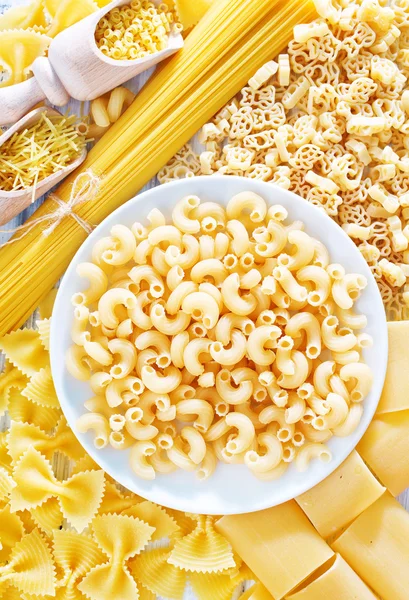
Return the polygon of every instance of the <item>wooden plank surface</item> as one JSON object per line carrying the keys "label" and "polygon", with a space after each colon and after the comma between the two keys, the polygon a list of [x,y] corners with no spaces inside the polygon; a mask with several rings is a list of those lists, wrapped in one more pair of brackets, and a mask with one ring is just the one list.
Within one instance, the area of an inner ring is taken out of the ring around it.
{"label": "wooden plank surface", "polygon": [[[6,230],[14,228],[22,224],[35,210],[43,201],[45,197],[42,197],[9,223],[0,229]],[[63,111],[67,109],[70,113],[74,112],[77,114],[88,114],[89,107],[88,103],[83,103],[73,100],[67,106],[59,109]],[[137,92],[150,76],[151,71],[148,71],[131,80],[127,85],[132,91]],[[25,4],[24,0],[0,0],[0,15],[8,6],[15,6],[19,4]],[[399,500],[404,507],[409,511],[409,489],[399,496]],[[0,431],[4,431],[8,426],[7,417],[0,418]],[[11,235],[0,232],[0,245],[4,244]],[[158,185],[157,179],[152,179],[142,191]],[[191,590],[186,589],[185,600],[193,600],[195,597]],[[34,313],[27,322],[28,327],[35,325],[36,319],[36,314]],[[0,372],[2,368],[4,357],[0,355]],[[63,463],[60,468],[64,468]]]}

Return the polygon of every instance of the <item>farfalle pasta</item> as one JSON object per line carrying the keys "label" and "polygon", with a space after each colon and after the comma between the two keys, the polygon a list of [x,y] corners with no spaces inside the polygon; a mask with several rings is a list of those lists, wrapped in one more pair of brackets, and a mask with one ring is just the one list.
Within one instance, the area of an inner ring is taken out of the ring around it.
{"label": "farfalle pasta", "polygon": [[235,567],[235,563],[230,545],[223,536],[214,529],[212,517],[198,516],[196,528],[189,534],[181,539],[176,541],[169,557],[168,562],[184,570],[188,571],[204,573],[217,573]]}
{"label": "farfalle pasta", "polygon": [[51,41],[48,36],[32,30],[17,29],[13,30],[0,31],[0,68],[6,71],[9,76],[0,83],[0,87],[3,87],[19,83],[25,80],[29,75],[31,66],[35,59],[44,55]]}
{"label": "farfalle pasta", "polygon": [[71,430],[67,425],[65,418],[63,416],[57,424],[52,434],[49,434],[33,424],[11,421],[7,443],[8,447],[8,451],[15,464],[25,452],[29,446],[36,449],[49,459],[57,451],[76,461],[84,455],[84,450],[73,436]]}
{"label": "farfalle pasta", "polygon": [[64,481],[58,481],[52,471],[51,465],[41,453],[33,448],[29,448],[20,459],[14,468],[13,479],[16,485],[11,492],[11,506],[13,511],[29,510],[38,507],[49,498],[55,496],[59,501],[64,516],[78,532],[83,531],[95,515],[101,502],[104,488],[104,471],[93,471],[76,474]]}
{"label": "farfalle pasta", "polygon": [[31,376],[35,375],[39,370],[44,368],[49,365],[49,356],[42,344],[41,339],[37,331],[29,329],[15,331],[3,337],[0,343],[0,349],[8,356],[8,361],[20,370],[24,375]]}
{"label": "farfalle pasta", "polygon": [[85,575],[93,568],[105,562],[106,556],[97,543],[91,536],[87,534],[64,530],[55,530],[53,533],[53,553],[57,569],[59,573],[58,587],[59,593],[64,592],[66,598],[72,597],[75,598],[78,594],[78,585]]}
{"label": "farfalle pasta", "polygon": [[25,29],[32,28],[45,29],[47,24],[43,8],[43,0],[34,0],[26,5],[13,7],[6,11],[5,13],[0,15],[0,31],[14,29]]}
{"label": "farfalle pasta", "polygon": [[130,563],[130,569],[133,575],[148,589],[154,594],[167,595],[178,600],[182,600],[186,586],[187,581],[187,577],[186,573],[169,562],[171,551],[167,548],[158,548],[149,550],[134,559]]}
{"label": "farfalle pasta", "polygon": [[[362,402],[370,390],[373,378],[370,368],[361,361],[362,349],[371,345],[371,337],[358,331],[366,327],[366,315],[355,316],[353,307],[367,283],[364,276],[346,273],[342,265],[332,264],[329,253],[322,243],[307,234],[302,223],[289,223],[287,209],[278,205],[269,207],[260,195],[245,191],[229,200],[226,209],[214,202],[202,202],[195,195],[184,198],[173,208],[171,224],[156,208],[147,216],[150,224],[114,225],[110,236],[96,242],[90,262],[78,264],[77,273],[89,282],[74,297],[73,346],[67,351],[66,366],[72,377],[89,382],[94,396],[85,401],[86,412],[76,422],[79,433],[92,432],[95,448],[130,449],[130,464],[137,476],[150,480],[179,468],[193,472],[203,481],[212,475],[219,461],[245,464],[256,477],[265,480],[280,477],[292,461],[300,471],[306,470],[311,460],[331,461],[331,455],[324,443],[334,435],[347,436],[357,427],[363,412]],[[306,167],[322,156],[321,150],[305,145],[296,156]],[[309,178],[315,185],[333,192],[336,184],[331,180]]]}
{"label": "farfalle pasta", "polygon": [[95,518],[92,523],[92,529],[94,537],[98,545],[105,554],[109,560],[103,564],[92,568],[78,586],[79,590],[89,598],[96,600],[108,600],[116,596],[120,589],[123,600],[137,600],[139,595],[137,585],[128,568],[126,562],[144,549],[151,538],[154,528],[136,518],[125,515],[103,515]]}
{"label": "farfalle pasta", "polygon": [[98,4],[92,0],[44,0],[44,4],[47,12],[50,18],[50,24],[47,30],[47,34],[52,37],[54,37],[61,31],[67,28],[98,10]]}
{"label": "farfalle pasta", "polygon": [[163,538],[171,538],[181,530],[175,520],[162,508],[158,505],[149,501],[142,501],[137,504],[123,510],[122,513],[129,516],[135,517],[149,524],[155,528],[151,538],[152,542],[157,541]]}
{"label": "farfalle pasta", "polygon": [[11,585],[21,592],[26,594],[41,595],[55,595],[56,584],[55,569],[52,554],[45,540],[37,529],[34,530],[21,538],[14,546],[9,556],[7,564],[0,566],[0,592],[4,592],[4,597],[7,597],[7,587]]}

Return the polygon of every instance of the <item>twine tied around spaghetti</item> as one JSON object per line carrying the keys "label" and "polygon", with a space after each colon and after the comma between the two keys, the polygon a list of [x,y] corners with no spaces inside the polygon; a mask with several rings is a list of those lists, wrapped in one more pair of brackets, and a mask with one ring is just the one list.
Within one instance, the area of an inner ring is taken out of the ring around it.
{"label": "twine tied around spaghetti", "polygon": [[69,200],[66,202],[62,201],[57,195],[53,194],[49,196],[58,206],[56,210],[48,214],[32,220],[18,227],[7,230],[0,230],[0,233],[14,233],[21,232],[21,234],[13,238],[4,244],[4,246],[11,244],[21,239],[40,223],[49,222],[49,225],[41,232],[41,236],[48,237],[66,217],[72,217],[89,235],[92,231],[93,227],[73,210],[83,204],[91,201],[95,199],[99,191],[100,177],[94,174],[90,169],[77,176],[73,182]]}

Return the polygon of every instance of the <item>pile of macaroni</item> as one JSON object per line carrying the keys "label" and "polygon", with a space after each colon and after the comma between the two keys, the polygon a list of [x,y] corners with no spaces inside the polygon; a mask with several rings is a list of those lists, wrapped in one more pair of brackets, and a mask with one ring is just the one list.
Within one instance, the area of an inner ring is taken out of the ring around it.
{"label": "pile of macaroni", "polygon": [[130,4],[114,8],[101,18],[95,32],[95,39],[98,47],[102,53],[111,58],[118,60],[135,60],[166,49],[168,42],[168,37],[171,31],[180,31],[184,28],[175,21],[175,13],[164,3],[157,5],[147,0],[132,0]]}
{"label": "pile of macaroni", "polygon": [[409,314],[409,147],[407,138],[409,123],[409,91],[407,83],[409,72],[409,8],[406,0],[392,0],[387,7],[381,0],[365,0],[346,2],[335,0],[314,0],[320,18],[309,24],[297,25],[287,51],[261,68],[235,98],[226,105],[201,131],[198,139],[205,147],[197,154],[187,145],[159,172],[159,181],[163,183],[178,178],[212,174],[233,175],[263,179],[296,193],[323,210],[339,223],[356,243],[369,265],[379,285],[389,320],[407,319]]}
{"label": "pile of macaroni", "polygon": [[341,265],[332,263],[324,245],[304,232],[303,222],[286,223],[287,210],[279,204],[268,208],[263,197],[249,191],[234,196],[225,208],[189,195],[176,204],[170,225],[156,208],[149,215],[150,227],[135,222],[130,229],[122,224],[112,227],[111,236],[97,241],[90,262],[78,265],[77,274],[89,279],[89,287],[71,298],[75,307],[72,339],[74,343],[67,355],[67,369],[77,379],[89,381],[95,396],[84,403],[87,411],[77,422],[78,432],[93,430],[95,447],[131,448],[130,459],[134,472],[142,478],[154,479],[157,473],[169,473],[178,468],[196,472],[200,479],[209,478],[219,461],[245,464],[258,478],[270,480],[281,476],[293,460],[300,471],[305,470],[313,457],[328,462],[332,457],[324,442],[334,436],[347,436],[357,427],[363,412],[362,402],[372,386],[372,372],[361,359],[361,351],[372,344],[371,337],[361,331],[366,325],[366,317],[352,310],[367,282],[363,275],[347,274]]}

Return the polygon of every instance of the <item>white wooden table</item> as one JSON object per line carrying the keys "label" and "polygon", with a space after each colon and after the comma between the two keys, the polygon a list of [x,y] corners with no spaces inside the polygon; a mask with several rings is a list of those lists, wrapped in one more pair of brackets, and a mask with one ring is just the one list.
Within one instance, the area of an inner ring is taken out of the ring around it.
{"label": "white wooden table", "polygon": [[[3,229],[8,229],[16,227],[25,222],[42,202],[44,197],[38,200],[8,224],[3,227]],[[132,91],[137,92],[151,75],[151,71],[148,71],[131,80],[127,85]],[[80,114],[82,109],[82,114],[88,114],[88,103],[83,103],[82,108],[80,102],[73,100],[66,106],[58,110],[66,110]],[[0,15],[7,7],[21,4],[25,4],[28,0],[0,0]],[[405,508],[409,511],[409,487],[398,499]],[[7,417],[0,418],[0,431],[4,431],[8,426]],[[36,321],[36,314],[34,313],[27,322],[27,327],[32,327]],[[152,187],[158,184],[157,180],[153,178],[143,189],[143,191]],[[186,590],[185,600],[192,600],[196,597],[190,590]],[[4,243],[10,236],[9,235],[0,233],[0,245]],[[0,370],[1,372],[4,358],[0,354]]]}

